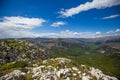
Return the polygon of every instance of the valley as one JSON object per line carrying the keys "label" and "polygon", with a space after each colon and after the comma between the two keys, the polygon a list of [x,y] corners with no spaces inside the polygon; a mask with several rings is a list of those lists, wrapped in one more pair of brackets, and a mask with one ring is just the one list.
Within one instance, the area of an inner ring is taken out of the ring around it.
{"label": "valley", "polygon": [[120,36],[112,36],[97,39],[99,38],[92,40],[94,39],[68,38],[21,38],[5,39],[1,39],[0,42],[0,80],[14,80],[12,79],[19,80],[119,80],[120,78]]}

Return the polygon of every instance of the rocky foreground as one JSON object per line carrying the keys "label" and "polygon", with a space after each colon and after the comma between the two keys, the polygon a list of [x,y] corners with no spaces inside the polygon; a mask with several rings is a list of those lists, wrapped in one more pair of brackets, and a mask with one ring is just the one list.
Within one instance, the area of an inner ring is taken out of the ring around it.
{"label": "rocky foreground", "polygon": [[25,70],[17,69],[14,70],[0,77],[0,80],[118,80],[117,78],[103,74],[101,70],[97,69],[93,68],[95,67],[91,67],[84,65],[77,65],[69,59],[65,58],[55,58],[53,59],[49,59],[45,60],[38,64],[33,64],[33,67],[25,67]]}
{"label": "rocky foreground", "polygon": [[35,61],[35,60],[39,61],[43,60],[47,58],[46,54],[44,54],[43,50],[35,45],[28,42],[24,40],[0,40],[0,66],[9,62],[20,61],[28,61],[29,63],[30,60]]}

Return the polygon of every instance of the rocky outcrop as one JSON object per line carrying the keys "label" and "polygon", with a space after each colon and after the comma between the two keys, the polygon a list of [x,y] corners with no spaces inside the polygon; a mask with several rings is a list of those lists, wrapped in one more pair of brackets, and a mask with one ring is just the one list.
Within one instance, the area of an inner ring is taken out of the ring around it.
{"label": "rocky outcrop", "polygon": [[0,65],[7,63],[8,62],[19,61],[23,60],[21,61],[37,60],[40,61],[45,59],[48,57],[44,54],[44,50],[43,50],[35,45],[30,43],[31,42],[28,42],[24,40],[0,40]]}
{"label": "rocky outcrop", "polygon": [[[0,40],[0,80],[118,80],[117,78],[104,74],[100,69],[96,69],[87,65],[79,65],[72,61],[72,60],[65,58],[54,58],[48,59],[47,54],[45,54],[45,52],[44,48],[40,48],[36,45],[31,43],[24,40]],[[104,54],[104,49],[107,51],[109,51],[109,49],[108,47],[104,48],[100,48]],[[112,51],[109,52],[112,52],[114,50],[110,48]],[[72,57],[68,56],[66,57],[70,57],[70,58]],[[113,48],[117,49],[116,47]]]}
{"label": "rocky outcrop", "polygon": [[95,67],[90,67],[90,69],[89,73],[91,73],[91,75],[96,77],[97,79],[97,80],[101,79],[106,80],[119,80],[117,78],[113,77],[103,74],[101,70],[97,69],[93,68]]}
{"label": "rocky outcrop", "polygon": [[25,75],[25,73],[20,71],[21,70],[14,70],[14,71],[5,75],[1,77],[0,76],[0,80],[14,80],[16,76],[17,77],[20,77],[21,75]]}
{"label": "rocky outcrop", "polygon": [[[29,68],[28,72],[26,74],[32,74],[31,78],[35,80],[62,80],[60,79],[67,80],[81,80],[79,79],[86,80],[92,80],[90,79],[95,80],[118,80],[117,78],[113,77],[103,74],[101,70],[97,69],[96,69],[93,67],[89,67],[84,65],[76,66],[72,64],[71,60],[64,58],[56,58],[54,59],[44,60],[42,65],[37,67],[31,68]],[[1,79],[5,79],[4,78],[9,80],[10,79],[15,76],[18,76],[23,74],[23,75],[26,73],[23,73],[19,71],[15,70],[17,71],[14,71],[6,75],[1,77]]]}
{"label": "rocky outcrop", "polygon": [[[43,61],[44,65],[37,67],[33,68],[31,71],[32,75],[33,73],[32,78],[37,79],[40,77],[40,80],[62,80],[60,79],[67,80],[81,80],[79,79],[86,80],[118,80],[117,78],[113,77],[103,74],[101,70],[97,69],[93,68],[95,67],[90,67],[83,65],[78,66],[72,65],[72,64],[71,60],[64,58],[54,58],[56,59],[51,59]],[[51,65],[48,65],[48,66],[44,64],[48,64],[51,63]]]}
{"label": "rocky outcrop", "polygon": [[[64,58],[56,58],[52,59],[44,60],[40,66],[36,64],[37,65],[33,64],[37,67],[26,67],[28,68],[25,68],[29,70],[25,73],[26,72],[22,72],[19,70],[15,70],[12,72],[5,75],[0,78],[0,80],[7,80],[14,79],[14,77],[20,77],[22,75],[26,76],[27,75],[31,75],[31,78],[29,79],[36,80],[118,80],[117,78],[103,74],[101,70],[97,69],[96,69],[93,67],[91,67],[83,65],[78,66],[74,65],[74,64],[70,59]],[[25,80],[27,80],[26,78]]]}

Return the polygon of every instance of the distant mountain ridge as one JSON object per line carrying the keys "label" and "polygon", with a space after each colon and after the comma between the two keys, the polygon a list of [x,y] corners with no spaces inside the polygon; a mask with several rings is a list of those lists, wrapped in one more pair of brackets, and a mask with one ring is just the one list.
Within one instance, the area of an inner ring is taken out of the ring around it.
{"label": "distant mountain ridge", "polygon": [[108,36],[96,38],[43,38],[39,37],[35,38],[19,38],[17,39],[30,40],[48,40],[55,39],[62,40],[66,40],[71,41],[69,40],[73,41],[77,41],[90,42],[94,43],[97,42],[120,42],[120,35],[116,36]]}
{"label": "distant mountain ridge", "polygon": [[86,38],[82,39],[86,42],[120,42],[120,36],[107,36],[105,37],[93,38],[84,39]]}
{"label": "distant mountain ridge", "polygon": [[[79,41],[92,42],[120,42],[120,35],[116,36],[107,36],[95,38],[40,38],[42,37],[31,38],[27,37],[26,39],[26,37],[22,38],[5,38],[8,39],[14,39],[27,40],[49,40],[53,39],[66,40],[70,40],[68,41],[73,40],[71,41],[75,40],[73,41]],[[4,40],[6,39],[2,39],[0,40]]]}

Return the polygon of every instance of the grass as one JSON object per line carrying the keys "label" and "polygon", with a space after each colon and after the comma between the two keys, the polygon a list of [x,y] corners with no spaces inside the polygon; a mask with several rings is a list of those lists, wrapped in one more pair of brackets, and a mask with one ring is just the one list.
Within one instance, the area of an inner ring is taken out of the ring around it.
{"label": "grass", "polygon": [[10,72],[14,70],[25,68],[27,66],[28,66],[27,62],[23,61],[18,61],[14,62],[10,62],[5,64],[1,66],[0,67],[0,76],[1,76]]}
{"label": "grass", "polygon": [[[90,54],[84,54],[84,51],[80,49],[76,49],[78,48],[74,49],[70,49],[64,52],[65,51],[62,51],[58,50],[58,54],[51,55],[51,57],[55,57],[53,58],[58,57],[64,57],[69,58],[71,59],[79,65],[82,64],[90,66],[92,66],[99,69],[103,71],[103,73],[111,76],[114,76],[120,79],[120,72],[119,74],[120,68],[120,59],[112,57],[105,56],[100,54],[96,52],[93,51],[95,50],[91,50]],[[54,50],[57,52],[57,49]]]}

